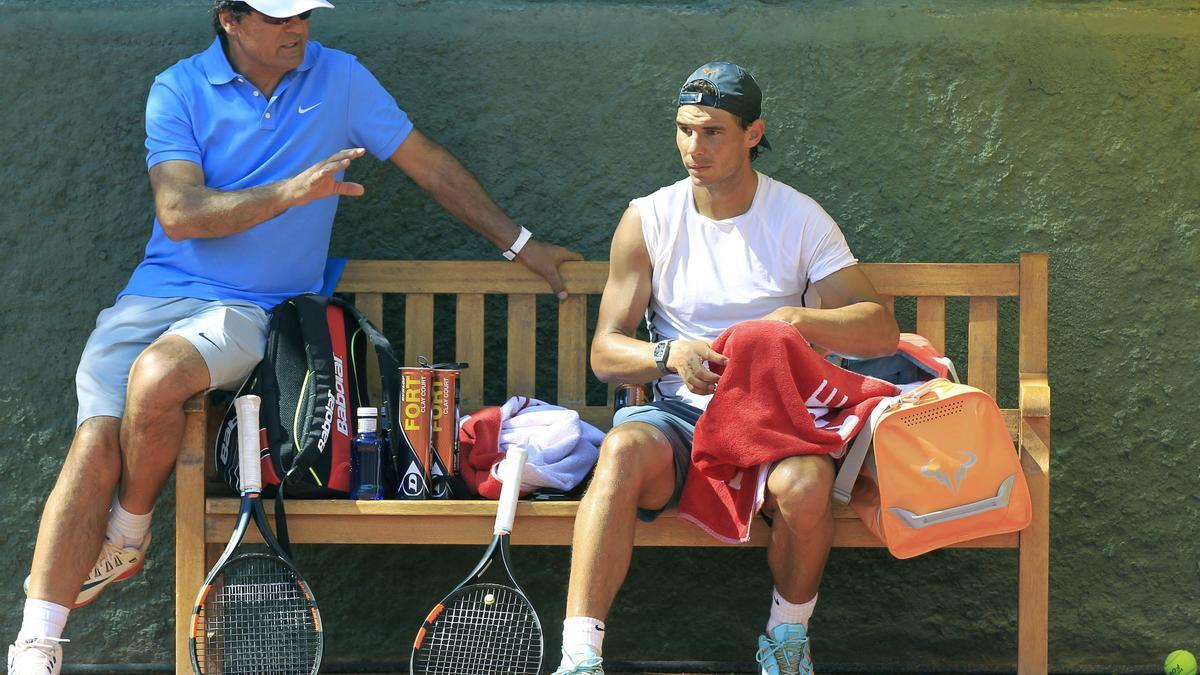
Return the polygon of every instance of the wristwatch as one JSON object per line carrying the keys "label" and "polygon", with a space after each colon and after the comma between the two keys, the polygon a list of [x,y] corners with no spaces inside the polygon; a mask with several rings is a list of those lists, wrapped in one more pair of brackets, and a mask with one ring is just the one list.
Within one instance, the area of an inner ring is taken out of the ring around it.
{"label": "wristwatch", "polygon": [[671,340],[663,340],[655,343],[653,351],[653,357],[659,370],[665,374],[670,372],[668,368],[667,363],[669,357]]}

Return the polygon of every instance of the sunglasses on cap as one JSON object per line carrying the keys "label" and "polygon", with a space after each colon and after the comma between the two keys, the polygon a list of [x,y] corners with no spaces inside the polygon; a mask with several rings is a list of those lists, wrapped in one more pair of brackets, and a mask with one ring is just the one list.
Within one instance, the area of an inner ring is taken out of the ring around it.
{"label": "sunglasses on cap", "polygon": [[272,25],[284,25],[288,23],[294,18],[304,21],[309,20],[313,10],[309,10],[290,17],[281,18],[273,17],[256,11],[261,17],[263,22]]}

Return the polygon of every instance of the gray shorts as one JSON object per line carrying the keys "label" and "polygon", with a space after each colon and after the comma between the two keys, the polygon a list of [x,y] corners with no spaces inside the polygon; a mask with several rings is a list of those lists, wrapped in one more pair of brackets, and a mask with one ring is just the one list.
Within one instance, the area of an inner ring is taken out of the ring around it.
{"label": "gray shorts", "polygon": [[669,502],[659,509],[638,509],[639,518],[647,522],[652,522],[666,509],[677,504],[691,462],[690,458],[695,427],[702,410],[677,400],[657,400],[645,405],[624,407],[614,414],[613,427],[629,422],[642,422],[655,427],[661,431],[668,440],[673,451],[675,475],[675,487]]}
{"label": "gray shorts", "polygon": [[188,298],[161,298],[127,295],[119,298],[113,306],[101,312],[82,354],[76,377],[78,404],[77,425],[94,416],[122,417],[129,373],[133,363],[146,347],[164,335],[178,335],[188,340],[201,354],[209,370],[210,389],[238,387],[263,356],[269,315],[257,305],[242,301],[217,301]]}

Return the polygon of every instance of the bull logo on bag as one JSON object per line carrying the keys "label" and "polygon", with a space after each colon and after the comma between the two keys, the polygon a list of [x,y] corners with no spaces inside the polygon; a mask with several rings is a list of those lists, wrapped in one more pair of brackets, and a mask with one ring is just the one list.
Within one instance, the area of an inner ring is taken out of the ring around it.
{"label": "bull logo on bag", "polygon": [[952,478],[949,474],[940,470],[940,462],[936,459],[932,459],[921,468],[921,475],[933,478],[953,492],[957,493],[968,470],[977,463],[976,454],[968,452],[965,459]]}

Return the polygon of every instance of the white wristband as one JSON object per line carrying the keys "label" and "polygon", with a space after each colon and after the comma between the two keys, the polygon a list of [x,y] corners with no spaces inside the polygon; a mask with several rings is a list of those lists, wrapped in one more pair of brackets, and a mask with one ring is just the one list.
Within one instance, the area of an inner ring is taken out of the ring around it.
{"label": "white wristband", "polygon": [[503,256],[510,261],[515,260],[516,257],[532,237],[531,233],[527,228],[522,227],[518,236],[514,243],[506,250],[502,252]]}

